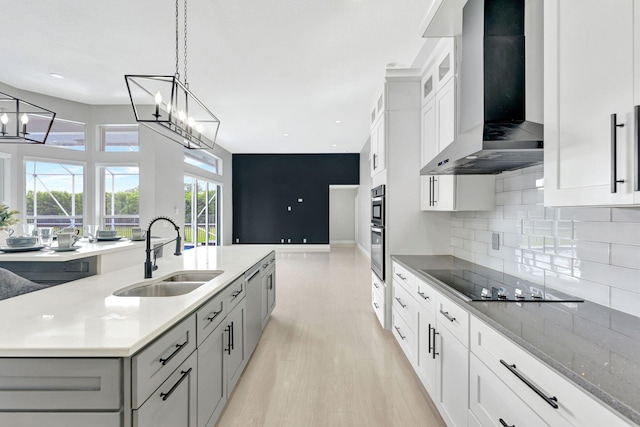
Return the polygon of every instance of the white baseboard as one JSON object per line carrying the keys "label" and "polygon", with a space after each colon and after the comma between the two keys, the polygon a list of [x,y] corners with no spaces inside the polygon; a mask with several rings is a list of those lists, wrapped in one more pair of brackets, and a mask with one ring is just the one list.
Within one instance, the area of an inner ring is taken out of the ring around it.
{"label": "white baseboard", "polygon": [[301,245],[293,244],[285,244],[283,245],[270,245],[275,247],[276,252],[330,252],[330,245],[314,244],[305,244]]}
{"label": "white baseboard", "polygon": [[330,241],[330,245],[353,245],[356,243],[355,240],[332,240],[334,241]]}
{"label": "white baseboard", "polygon": [[364,248],[364,247],[359,244],[357,246],[360,251],[368,257],[366,258],[371,258],[370,252]]}

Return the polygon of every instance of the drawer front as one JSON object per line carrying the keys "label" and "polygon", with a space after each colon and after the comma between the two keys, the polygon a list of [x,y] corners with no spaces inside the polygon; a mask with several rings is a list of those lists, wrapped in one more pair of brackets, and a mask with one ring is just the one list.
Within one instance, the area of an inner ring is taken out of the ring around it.
{"label": "drawer front", "polygon": [[508,426],[522,426],[539,427],[549,426],[536,413],[519,398],[483,363],[475,355],[471,354],[470,359],[470,410],[483,426],[500,426],[503,421]]}
{"label": "drawer front", "polygon": [[384,329],[385,321],[385,301],[384,294],[385,290],[381,287],[382,288],[377,288],[372,285],[372,306],[381,324]]}
{"label": "drawer front", "polygon": [[416,291],[415,283],[416,279],[413,273],[396,262],[395,261],[392,263],[393,273],[393,279],[405,287],[408,292],[413,295]]}
{"label": "drawer front", "polygon": [[417,345],[414,332],[409,328],[403,318],[398,313],[395,307],[392,311],[392,330],[393,334],[412,366],[417,366],[417,362],[416,358],[417,352]]}
{"label": "drawer front", "polygon": [[[628,422],[624,420],[549,367],[481,321],[472,317],[471,324],[471,351],[483,362],[516,394],[524,401],[544,420],[551,425],[600,426],[629,426]],[[534,388],[541,393],[535,393]],[[541,395],[546,396],[546,401]]]}
{"label": "drawer front", "polygon": [[227,287],[225,291],[227,296],[227,312],[231,311],[245,296],[246,293],[244,275],[235,280],[232,284]]}
{"label": "drawer front", "polygon": [[418,316],[417,303],[411,295],[401,286],[399,286],[394,280],[392,306],[403,318],[413,333],[417,332]]}
{"label": "drawer front", "polygon": [[197,334],[197,340],[199,346],[208,336],[222,321],[226,315],[226,295],[222,293],[214,297],[196,312]]}
{"label": "drawer front", "polygon": [[38,412],[34,413],[26,412],[0,412],[0,426],[12,426],[16,427],[27,426],[68,427],[112,427],[121,425],[122,414],[119,412],[110,412],[106,413],[94,412],[89,413],[75,412]]}
{"label": "drawer front", "polygon": [[135,355],[132,360],[133,394],[133,408],[138,408],[175,370],[196,348],[196,317],[192,315],[186,319]]}
{"label": "drawer front", "polygon": [[469,346],[469,316],[468,312],[445,297],[439,294],[436,303],[436,314],[438,325],[446,328],[460,341],[468,348]]}
{"label": "drawer front", "polygon": [[0,411],[8,410],[17,411],[44,410],[117,410],[121,407],[122,381],[122,362],[117,359],[26,359],[1,358],[0,363]]}
{"label": "drawer front", "polygon": [[416,288],[415,298],[418,302],[420,306],[431,312],[431,311],[435,311],[436,305],[436,299],[439,294],[429,285],[425,282],[421,280],[416,278],[415,282]]}

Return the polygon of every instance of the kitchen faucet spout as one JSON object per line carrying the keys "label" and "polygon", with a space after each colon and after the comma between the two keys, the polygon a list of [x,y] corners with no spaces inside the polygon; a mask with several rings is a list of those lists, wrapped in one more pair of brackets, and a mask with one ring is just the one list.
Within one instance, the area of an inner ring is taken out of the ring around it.
{"label": "kitchen faucet spout", "polygon": [[177,234],[177,238],[158,246],[154,250],[174,241],[176,242],[176,246],[174,254],[176,256],[181,256],[181,238],[179,228],[171,218],[163,216],[160,216],[153,219],[149,224],[146,235],[146,259],[144,265],[144,278],[152,278],[152,272],[157,269],[154,258],[154,263],[151,262],[151,228],[154,223],[160,220],[164,220],[170,222],[174,227]]}

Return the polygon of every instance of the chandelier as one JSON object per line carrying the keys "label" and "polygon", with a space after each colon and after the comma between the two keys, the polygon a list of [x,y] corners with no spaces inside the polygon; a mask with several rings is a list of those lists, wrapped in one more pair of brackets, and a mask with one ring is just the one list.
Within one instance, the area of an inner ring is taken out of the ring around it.
{"label": "chandelier", "polygon": [[44,144],[48,136],[56,115],[56,113],[25,101],[0,92],[0,143],[15,143],[38,144]]}
{"label": "chandelier", "polygon": [[220,122],[207,108],[204,104],[195,97],[189,89],[187,78],[187,0],[184,1],[184,78],[181,82],[179,71],[179,0],[176,0],[175,7],[176,27],[175,72],[174,76],[164,75],[124,75],[135,116],[137,122],[150,129],[190,149],[213,149]]}

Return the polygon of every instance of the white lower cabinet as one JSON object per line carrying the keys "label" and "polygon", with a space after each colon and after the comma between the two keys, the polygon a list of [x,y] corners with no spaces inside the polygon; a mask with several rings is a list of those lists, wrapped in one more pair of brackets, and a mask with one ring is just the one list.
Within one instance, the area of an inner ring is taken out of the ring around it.
{"label": "white lower cabinet", "polygon": [[475,417],[478,426],[494,426],[543,427],[548,425],[514,393],[482,362],[472,353],[470,359],[470,410],[472,414],[469,418]]}
{"label": "white lower cabinet", "polygon": [[140,408],[133,411],[133,427],[197,427],[197,353],[193,352],[167,379],[148,399]]}
{"label": "white lower cabinet", "polygon": [[439,339],[434,339],[437,343],[435,351],[439,362],[436,366],[437,372],[436,377],[437,397],[436,404],[444,420],[449,426],[462,427],[467,425],[468,395],[469,391],[468,380],[468,347],[462,343],[446,328],[438,328]]}
{"label": "white lower cabinet", "polygon": [[377,317],[382,327],[385,328],[386,314],[386,303],[385,299],[386,291],[385,287],[384,282],[379,279],[376,274],[372,272],[372,283],[371,287],[372,297],[372,306]]}

